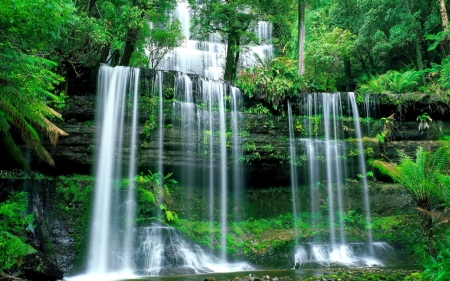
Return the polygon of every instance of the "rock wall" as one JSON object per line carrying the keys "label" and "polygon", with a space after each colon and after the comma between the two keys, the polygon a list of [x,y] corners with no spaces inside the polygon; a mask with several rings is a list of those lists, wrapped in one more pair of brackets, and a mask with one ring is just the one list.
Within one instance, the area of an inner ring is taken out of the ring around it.
{"label": "rock wall", "polygon": [[[246,181],[251,186],[289,186],[289,144],[288,121],[286,116],[276,116],[252,114],[241,112],[239,116],[241,123],[241,141],[244,159],[243,163]],[[57,124],[70,135],[66,137],[60,137],[57,147],[53,147],[48,143],[44,144],[56,162],[56,167],[50,167],[33,157],[33,168],[52,175],[63,174],[92,174],[94,169],[96,146],[96,132],[100,126],[95,121],[95,96],[76,96],[71,98],[64,112],[65,121]],[[392,136],[383,143],[376,142],[375,135],[383,129],[378,120],[372,120],[370,124],[362,122],[362,130],[365,137],[364,146],[371,149],[366,152],[366,157],[396,160],[398,149],[412,156],[419,145],[428,150],[435,150],[441,144],[436,140],[443,135],[450,135],[450,122],[437,120],[429,122],[430,128],[425,130],[418,131],[418,122],[393,121]],[[209,161],[208,155],[197,153],[188,159],[184,158],[182,136],[179,122],[174,121],[172,111],[174,107],[169,101],[165,104],[164,153],[164,170],[174,172],[175,179],[181,167],[187,164],[193,166],[201,172]],[[148,115],[156,114],[145,100],[140,104],[141,112],[139,118],[138,157],[138,171],[156,170],[158,151],[158,144],[155,129],[149,131],[147,123]],[[307,154],[300,142],[297,142],[297,155]],[[355,142],[349,141],[345,143],[349,150],[357,147]],[[201,143],[203,136],[196,136],[196,141]],[[125,143],[124,152],[129,150],[129,144]],[[352,122],[343,123],[352,128]],[[230,152],[232,147],[227,147]]]}

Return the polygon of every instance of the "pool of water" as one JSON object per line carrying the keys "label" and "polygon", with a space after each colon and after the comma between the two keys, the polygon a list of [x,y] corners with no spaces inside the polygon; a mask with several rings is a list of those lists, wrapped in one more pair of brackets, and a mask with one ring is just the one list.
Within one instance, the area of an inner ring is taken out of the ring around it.
{"label": "pool of water", "polygon": [[280,270],[258,271],[253,270],[249,271],[236,272],[218,273],[212,273],[191,275],[177,276],[153,277],[142,277],[135,279],[125,279],[122,281],[152,280],[150,281],[196,281],[203,280],[209,277],[213,277],[217,280],[221,280],[230,279],[236,277],[242,277],[249,276],[250,273],[258,277],[268,275],[272,278],[276,276],[278,277],[287,276],[293,278],[298,278],[308,276],[322,275],[325,271],[324,269],[306,269],[304,270]]}
{"label": "pool of water", "polygon": [[187,275],[169,276],[145,276],[125,278],[121,278],[118,276],[103,276],[103,278],[99,276],[94,277],[89,275],[65,278],[65,280],[71,281],[94,280],[101,280],[133,281],[140,281],[144,280],[155,281],[202,281],[210,277],[215,278],[215,280],[221,280],[230,279],[235,277],[239,277],[243,278],[252,274],[258,277],[269,275],[271,278],[276,277],[289,277],[293,279],[303,277],[320,275],[327,271],[324,269],[293,269],[291,270],[254,270],[234,272],[218,273],[211,273]]}

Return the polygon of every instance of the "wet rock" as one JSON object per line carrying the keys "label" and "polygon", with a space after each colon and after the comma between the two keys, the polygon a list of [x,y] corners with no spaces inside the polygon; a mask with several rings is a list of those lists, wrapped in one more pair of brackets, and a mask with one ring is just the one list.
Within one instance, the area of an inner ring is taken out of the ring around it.
{"label": "wet rock", "polygon": [[25,256],[21,265],[20,270],[24,272],[24,276],[29,280],[50,281],[61,279],[63,278],[63,271],[58,268],[54,263],[44,256],[41,252],[37,251],[36,253],[30,254]]}

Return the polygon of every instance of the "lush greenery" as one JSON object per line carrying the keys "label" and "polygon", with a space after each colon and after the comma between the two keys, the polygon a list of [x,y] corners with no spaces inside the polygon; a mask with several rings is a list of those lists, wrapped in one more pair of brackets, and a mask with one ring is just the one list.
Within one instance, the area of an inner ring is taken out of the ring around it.
{"label": "lush greenery", "polygon": [[[441,215],[442,207],[449,207],[449,198],[450,178],[449,172],[450,164],[450,152],[448,146],[443,146],[433,153],[424,151],[422,147],[418,147],[415,160],[399,151],[400,163],[398,164],[385,162],[377,160],[374,161],[374,166],[380,169],[381,172],[390,176],[404,187],[409,192],[416,204],[419,212],[419,219],[422,230],[421,240],[424,244],[424,248],[429,257],[424,254],[426,270],[424,274],[425,280],[446,280],[450,275],[450,267],[448,261],[450,248],[448,228],[439,227],[439,224],[447,225],[449,218],[445,215]],[[438,242],[441,238],[446,235],[448,237],[441,242]],[[421,247],[418,247],[418,253],[421,254]]]}
{"label": "lush greenery", "polygon": [[[383,94],[383,100],[403,107],[407,100],[398,97],[403,93],[412,93],[412,102],[429,94],[437,94],[444,104],[448,103],[450,91],[450,65],[449,34],[444,1],[420,0],[339,0],[307,1],[305,50],[301,48],[296,35],[299,28],[295,23],[299,19],[298,6],[306,1],[280,0],[246,0],[212,1],[190,1],[195,17],[192,32],[197,39],[218,32],[228,44],[224,78],[236,83],[248,98],[256,100],[256,105],[248,109],[249,113],[266,114],[283,111],[286,100],[296,98],[300,91],[353,91]],[[43,144],[43,136],[47,136],[51,145],[56,145],[59,137],[67,134],[56,125],[63,119],[58,112],[64,105],[71,88],[70,83],[89,80],[100,63],[155,68],[169,50],[179,46],[186,39],[182,35],[179,22],[170,20],[169,14],[176,4],[176,0],[34,0],[8,0],[0,2],[0,138],[3,148],[26,170],[30,165],[23,155],[22,146],[27,145],[49,166],[55,163]],[[419,208],[418,216],[404,216],[374,217],[371,226],[366,226],[361,215],[351,208],[342,214],[352,240],[361,239],[361,229],[373,227],[375,237],[405,242],[409,234],[416,235],[403,226],[418,218],[423,232],[422,241],[426,246],[428,265],[423,277],[438,280],[446,280],[450,274],[449,257],[450,242],[439,238],[447,236],[445,208],[450,207],[448,165],[448,148],[442,148],[431,154],[419,148],[414,160],[400,152],[400,165],[375,160],[373,164],[407,189]],[[303,239],[326,236],[328,218],[323,214],[313,214],[300,212],[295,222],[291,214],[232,222],[227,239],[230,253],[239,248],[244,253],[263,253],[272,247],[283,247],[293,242],[295,226]],[[220,226],[181,218],[171,200],[172,191],[177,189],[177,183],[167,175],[149,172],[135,177],[139,204],[138,222],[145,223],[154,218],[174,225],[206,245],[216,249]],[[33,251],[25,242],[26,227],[32,228],[32,217],[24,216],[27,200],[26,193],[12,193],[0,203],[0,270],[6,270],[17,264],[24,255]],[[78,256],[82,258],[87,235],[93,178],[75,177],[58,177],[55,191],[58,198],[58,211],[66,218],[72,218],[74,214],[83,214],[73,219]],[[273,56],[251,68],[239,69],[240,55],[247,44],[259,44],[254,30],[259,20],[271,21],[274,29],[272,42],[276,48]],[[263,153],[271,155],[282,163],[289,161],[277,146],[266,141],[260,150],[253,139],[245,139],[243,160],[248,163],[261,159]],[[375,139],[384,144],[392,138],[394,115],[382,118]],[[319,116],[314,116],[308,128],[297,117],[295,128],[300,135],[312,132],[317,136]],[[428,129],[433,113],[429,108],[417,115],[418,129],[422,131]],[[147,138],[156,123],[156,116],[150,115],[145,126]],[[304,50],[306,72],[299,71],[295,64]],[[114,186],[119,191],[128,188],[131,183],[122,180]],[[257,119],[254,124],[275,129],[275,121],[261,125]],[[364,152],[353,150],[345,156],[355,156]],[[308,159],[298,158],[297,166]],[[311,225],[313,215],[318,223]]]}
{"label": "lush greenery", "polygon": [[171,189],[176,189],[178,183],[175,179],[171,179],[172,173],[170,173],[164,176],[159,172],[153,173],[149,170],[147,174],[142,173],[134,179],[136,184],[138,196],[138,222],[144,223],[155,219],[170,223],[178,220],[178,214],[171,209],[170,208],[169,203],[171,202],[170,197]]}
{"label": "lush greenery", "polygon": [[287,98],[294,97],[297,93],[299,91],[303,90],[303,85],[301,77],[298,76],[295,61],[280,57],[272,60],[260,66],[254,67],[250,72],[250,69],[240,72],[239,80],[237,81],[237,85],[248,97],[263,101],[271,105],[276,110],[280,107]]}
{"label": "lush greenery", "polygon": [[16,158],[23,168],[29,167],[11,133],[11,127],[20,132],[20,138],[30,147],[36,151],[37,155],[49,164],[54,165],[53,159],[41,144],[39,135],[35,128],[43,130],[55,146],[59,135],[67,135],[49,120],[62,117],[48,105],[53,104],[56,108],[62,104],[64,95],[55,90],[54,85],[63,80],[61,76],[52,71],[59,65],[51,60],[49,56],[54,50],[54,42],[61,39],[62,35],[66,32],[71,21],[74,8],[70,1],[50,1],[44,0],[31,4],[27,1],[3,1],[0,5],[0,58],[2,62],[0,69],[0,137],[8,152]]}
{"label": "lush greenery", "polygon": [[[356,91],[370,93],[396,93],[415,92],[439,94],[448,100],[449,88],[448,78],[449,64],[449,50],[447,26],[443,26],[445,10],[440,9],[439,1],[421,0],[407,3],[400,0],[390,1],[380,0],[370,1],[340,0],[338,1],[308,1],[306,13],[306,37],[304,53],[305,72],[298,72],[302,90],[310,92],[325,91]],[[256,85],[261,81],[275,79],[269,70],[262,71],[260,65],[241,73],[238,78],[237,83],[247,89],[246,95],[258,97]],[[290,36],[276,36],[275,41],[284,47],[277,49],[277,55],[295,60],[299,57],[296,25],[284,25],[282,30],[289,30]],[[286,98],[298,92],[298,83],[292,83],[285,91]],[[298,17],[296,10],[292,10],[284,17],[289,18]],[[250,73],[261,76],[252,81],[248,79]],[[276,100],[274,106],[278,105],[280,101]],[[265,102],[271,103],[271,99],[266,99]],[[262,68],[271,68],[268,64]]]}
{"label": "lush greenery", "polygon": [[[68,80],[81,78],[84,72],[94,71],[100,63],[106,63],[155,67],[168,50],[180,45],[183,39],[178,22],[174,21],[166,24],[169,11],[173,9],[175,1],[171,0],[150,1],[140,0],[135,1],[109,0],[90,1],[54,0],[41,0],[30,3],[24,0],[7,0],[0,3],[0,58],[2,62],[0,69],[0,140],[5,148],[22,167],[28,170],[29,164],[22,155],[20,144],[24,143],[35,151],[39,157],[50,165],[55,165],[54,161],[42,144],[39,130],[47,135],[52,145],[56,145],[59,137],[67,134],[52,122],[62,118],[56,110],[62,107],[69,88]],[[148,21],[165,23],[158,28],[150,29]],[[145,47],[152,51],[146,54]]]}
{"label": "lush greenery", "polygon": [[420,221],[423,231],[423,240],[426,246],[426,250],[431,256],[436,257],[435,241],[433,236],[433,222],[430,213],[441,202],[448,201],[448,185],[449,177],[447,173],[450,163],[450,153],[449,148],[444,146],[440,148],[433,154],[424,151],[422,147],[418,147],[415,162],[411,157],[399,152],[400,160],[400,164],[392,164],[376,160],[374,162],[374,166],[380,169],[381,172],[390,176],[396,181],[406,188],[416,203],[419,210]]}
{"label": "lush greenery", "polygon": [[26,243],[26,235],[25,228],[31,231],[33,227],[33,215],[26,215],[26,210],[28,202],[28,195],[26,192],[12,193],[5,202],[0,203],[0,274],[5,270],[10,269],[13,265],[18,265],[23,257],[27,254],[33,253],[35,251],[31,246]]}
{"label": "lush greenery", "polygon": [[399,270],[373,269],[347,269],[345,268],[341,269],[332,269],[331,272],[327,272],[323,274],[323,277],[321,276],[307,277],[299,279],[298,281],[307,281],[320,280],[319,278],[326,278],[326,280],[335,280],[358,281],[370,281],[368,280],[379,281],[383,280],[390,281],[419,281],[423,280],[422,277],[423,274],[419,271],[407,270]]}
{"label": "lush greenery", "polygon": [[[274,109],[282,109],[285,100],[296,96],[299,91],[318,91],[355,90],[372,93],[394,93],[413,92],[436,93],[448,100],[447,95],[450,88],[448,78],[450,67],[448,33],[444,18],[445,12],[436,0],[416,0],[406,4],[401,0],[389,1],[385,0],[361,1],[352,0],[326,1],[307,1],[305,18],[306,34],[304,47],[305,71],[301,76],[295,66],[298,58],[297,20],[299,16],[296,7],[305,1],[282,0],[272,1],[235,0],[231,1],[190,1],[194,15],[192,33],[195,38],[204,38],[217,32],[228,43],[224,79],[236,81],[248,97],[259,100]],[[72,80],[84,79],[102,63],[114,65],[128,65],[155,68],[168,51],[180,45],[184,41],[179,22],[171,20],[169,14],[176,5],[176,0],[93,0],[41,0],[30,5],[26,0],[7,0],[0,5],[0,57],[3,63],[0,69],[0,136],[5,148],[26,169],[29,165],[22,155],[21,146],[24,142],[51,166],[55,163],[41,143],[40,131],[47,134],[52,144],[56,145],[59,136],[67,134],[53,123],[62,117],[56,111],[63,106]],[[261,19],[273,24],[273,37],[270,42],[275,46],[274,54],[251,69],[239,69],[240,55],[248,44],[260,44],[254,30]],[[20,134],[11,134],[16,129]]]}

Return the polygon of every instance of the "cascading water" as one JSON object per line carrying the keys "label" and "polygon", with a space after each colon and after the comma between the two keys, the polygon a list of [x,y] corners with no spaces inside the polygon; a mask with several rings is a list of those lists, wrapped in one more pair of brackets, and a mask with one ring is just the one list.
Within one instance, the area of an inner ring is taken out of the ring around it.
{"label": "cascading water", "polygon": [[291,183],[293,210],[294,232],[294,237],[298,237],[298,231],[296,225],[297,219],[297,215],[299,210],[298,195],[298,183],[297,172],[295,167],[296,163],[296,147],[294,134],[293,130],[294,126],[293,125],[293,121],[292,110],[290,102],[288,102],[288,111],[289,133],[289,149],[290,157],[291,179],[290,177]]}
{"label": "cascading water", "polygon": [[242,158],[243,156],[241,146],[240,128],[239,127],[240,122],[239,109],[239,104],[240,98],[241,93],[239,89],[235,87],[231,87],[231,114],[232,132],[233,140],[232,138],[233,172],[233,180],[234,206],[232,209],[234,214],[234,218],[238,220],[242,219],[241,214],[240,206],[243,206],[242,198],[241,193],[243,189],[242,164]]}
{"label": "cascading water", "polygon": [[[355,97],[354,93],[349,93],[349,102],[351,106],[354,120],[356,137],[358,146],[358,149],[360,152],[358,156],[359,160],[359,164],[360,170],[362,176],[361,178],[363,190],[363,194],[367,225],[371,224],[370,204],[369,200],[368,187],[366,175],[367,175],[366,170],[366,166],[364,157],[362,140],[362,136],[359,119],[359,115]],[[370,226],[367,231],[369,250],[372,257],[374,253],[372,233]]]}
{"label": "cascading water", "polygon": [[[355,98],[353,93],[348,93],[346,97],[349,103],[348,108],[349,112],[355,121],[354,128],[349,128],[343,121],[343,105],[341,93],[316,93],[302,95],[303,102],[300,107],[300,116],[303,116],[303,122],[302,129],[308,128],[304,133],[309,137],[300,139],[302,149],[307,156],[308,174],[309,179],[304,182],[310,185],[311,215],[311,224],[313,228],[319,227],[320,209],[328,209],[329,243],[321,243],[314,241],[296,246],[295,266],[306,262],[323,264],[336,263],[348,265],[357,264],[371,265],[381,263],[374,258],[375,252],[370,227],[367,228],[367,243],[347,243],[345,234],[343,186],[349,172],[346,168],[350,162],[346,157],[347,148],[344,141],[344,134],[354,131],[357,142],[359,174],[364,175],[361,180],[367,225],[371,224],[369,201],[367,187],[365,162],[361,137],[361,130],[359,124],[359,116]],[[292,188],[296,190],[297,168],[291,165]],[[291,139],[291,153],[294,151],[295,141]],[[325,190],[325,194],[320,194],[320,189]],[[291,132],[294,122],[290,121]],[[291,155],[291,159],[296,157]]]}
{"label": "cascading water", "polygon": [[[181,47],[176,48],[167,54],[158,67],[158,69],[179,71],[185,73],[193,73],[215,80],[223,78],[227,44],[223,43],[221,36],[217,34],[210,34],[208,42],[191,39],[190,26],[191,12],[189,4],[183,1],[179,1],[172,17],[180,21],[185,42]],[[273,47],[271,43],[272,33],[272,28],[270,23],[262,21],[258,23],[258,27],[255,32],[259,39],[259,45],[251,46],[246,46],[241,54],[240,63],[241,67],[250,67],[260,62],[254,57],[255,53],[261,61],[267,58],[272,58],[273,51]]]}
{"label": "cascading water", "polygon": [[[189,75],[178,73],[175,80],[175,93],[173,105],[173,126],[180,127],[181,141],[181,158],[183,162],[180,172],[181,177],[180,181],[186,190],[183,194],[186,216],[197,216],[189,211],[192,207],[192,202],[198,199],[194,195],[199,189],[199,185],[208,186],[208,195],[205,204],[209,208],[208,216],[210,221],[211,233],[214,233],[213,226],[220,225],[220,237],[218,242],[215,237],[210,237],[210,243],[220,247],[220,256],[216,261],[216,266],[220,265],[221,270],[229,271],[237,265],[227,263],[227,241],[228,215],[230,207],[228,200],[221,200],[217,198],[228,198],[231,184],[233,184],[235,192],[242,184],[242,170],[240,164],[242,151],[239,138],[238,98],[240,93],[237,88],[231,87],[222,82],[199,77],[197,81],[192,81]],[[228,168],[228,146],[233,143],[232,156],[235,161],[232,167]],[[205,168],[194,167],[201,158]],[[165,237],[154,238],[159,241],[166,241]],[[231,114],[227,114],[228,106],[232,109]],[[233,181],[229,180],[229,174],[234,176]],[[227,130],[227,126],[231,127],[231,135]],[[156,232],[165,235],[170,232]],[[203,158],[198,155],[209,155]],[[226,103],[230,100],[230,105]],[[158,233],[153,236],[158,237]]]}
{"label": "cascading water", "polygon": [[[101,130],[98,134],[97,143],[98,153],[93,212],[92,216],[89,249],[88,267],[87,275],[107,276],[114,272],[130,275],[133,269],[132,254],[134,231],[135,208],[133,179],[135,172],[136,155],[135,151],[137,128],[137,110],[139,69],[120,67],[113,68],[102,65],[99,72],[98,95],[98,106],[96,122]],[[124,140],[128,143],[130,150],[128,169],[128,176],[130,184],[125,200],[118,199],[122,195],[114,187],[115,181],[125,177],[121,162],[124,144]],[[125,114],[126,103],[127,98],[131,99],[131,118]],[[132,131],[122,130],[126,118],[131,122],[127,126]],[[126,202],[119,207],[113,206],[111,202],[121,202]],[[124,218],[124,224],[120,225],[121,220],[117,220],[116,214]]]}

